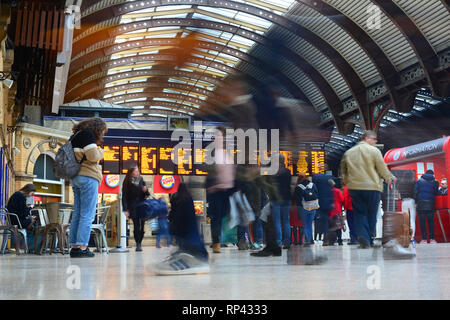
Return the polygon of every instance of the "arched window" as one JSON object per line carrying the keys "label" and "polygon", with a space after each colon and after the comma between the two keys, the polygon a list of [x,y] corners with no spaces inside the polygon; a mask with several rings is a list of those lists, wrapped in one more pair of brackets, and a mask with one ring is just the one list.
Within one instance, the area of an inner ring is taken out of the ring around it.
{"label": "arched window", "polygon": [[36,179],[49,180],[60,181],[60,179],[55,176],[54,169],[54,161],[50,156],[45,154],[41,154],[38,158],[36,162],[34,167],[33,174],[36,175]]}

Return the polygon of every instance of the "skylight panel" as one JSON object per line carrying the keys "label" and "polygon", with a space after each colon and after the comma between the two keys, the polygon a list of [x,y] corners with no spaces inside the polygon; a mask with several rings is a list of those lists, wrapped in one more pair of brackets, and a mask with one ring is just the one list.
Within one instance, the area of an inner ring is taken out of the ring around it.
{"label": "skylight panel", "polygon": [[166,11],[175,10],[188,9],[193,7],[190,5],[172,5],[170,6],[160,6],[156,7],[156,11]]}
{"label": "skylight panel", "polygon": [[146,107],[144,106],[133,106],[135,107],[131,107],[136,110],[144,109]]}

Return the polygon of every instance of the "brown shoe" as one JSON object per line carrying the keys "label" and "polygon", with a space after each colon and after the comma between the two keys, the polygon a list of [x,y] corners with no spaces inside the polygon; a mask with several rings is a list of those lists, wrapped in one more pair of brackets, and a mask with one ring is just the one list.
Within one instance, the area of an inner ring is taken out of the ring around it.
{"label": "brown shoe", "polygon": [[221,244],[219,243],[214,243],[213,246],[213,253],[221,253]]}
{"label": "brown shoe", "polygon": [[322,246],[329,246],[329,243],[327,242],[323,242]]}

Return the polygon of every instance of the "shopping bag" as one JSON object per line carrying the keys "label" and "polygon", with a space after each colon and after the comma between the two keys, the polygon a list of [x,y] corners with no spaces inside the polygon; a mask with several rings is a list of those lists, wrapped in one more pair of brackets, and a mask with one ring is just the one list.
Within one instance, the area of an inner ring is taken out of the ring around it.
{"label": "shopping bag", "polygon": [[248,201],[246,196],[242,192],[238,191],[231,195],[229,199],[230,205],[230,215],[229,228],[232,228],[237,225],[248,226],[251,222],[255,220],[255,216],[253,211]]}

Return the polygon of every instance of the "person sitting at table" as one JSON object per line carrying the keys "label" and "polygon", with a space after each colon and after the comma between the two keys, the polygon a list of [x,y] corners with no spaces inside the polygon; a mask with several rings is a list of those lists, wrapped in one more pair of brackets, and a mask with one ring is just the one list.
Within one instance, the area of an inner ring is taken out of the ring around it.
{"label": "person sitting at table", "polygon": [[441,181],[441,186],[438,191],[439,191],[439,195],[448,195],[448,190],[447,179],[445,178],[444,177]]}
{"label": "person sitting at table", "polygon": [[9,213],[15,213],[18,217],[18,221],[16,216],[10,216],[12,225],[19,225],[20,220],[20,226],[25,229],[30,230],[32,229],[35,218],[29,214],[32,208],[27,206],[27,197],[33,197],[36,190],[35,186],[32,184],[27,184],[18,191],[13,194],[9,199],[7,205],[7,209]]}

